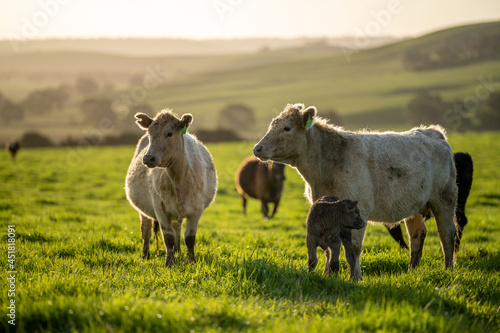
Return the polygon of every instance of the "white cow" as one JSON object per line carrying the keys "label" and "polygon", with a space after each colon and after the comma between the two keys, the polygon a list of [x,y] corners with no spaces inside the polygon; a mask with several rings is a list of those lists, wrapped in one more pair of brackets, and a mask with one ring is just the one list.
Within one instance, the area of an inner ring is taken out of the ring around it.
{"label": "white cow", "polygon": [[205,208],[212,203],[216,195],[217,179],[215,168],[210,154],[203,144],[186,131],[193,118],[191,114],[184,114],[180,120],[170,110],[163,110],[153,119],[142,113],[136,113],[137,123],[141,129],[147,130],[146,134],[140,139],[126,177],[126,191],[127,197],[131,204],[140,214],[143,245],[143,258],[149,258],[149,244],[153,221],[158,221],[161,228],[167,253],[165,263],[168,268],[174,263],[174,252],[180,251],[180,236],[182,220],[187,218],[184,240],[187,247],[188,262],[195,262],[194,248],[198,222]]}
{"label": "white cow", "polygon": [[[411,252],[410,257],[410,268],[417,266],[421,258],[426,229],[423,217],[430,209],[435,216],[444,257],[444,266],[452,268],[454,260],[454,239],[456,231],[454,217],[457,196],[456,173],[452,151],[446,139],[444,129],[438,126],[415,128],[407,132],[398,133],[394,132],[349,132],[329,124],[324,120],[316,116],[317,111],[315,107],[304,108],[303,104],[288,105],[278,117],[273,119],[266,134],[254,148],[254,155],[264,161],[270,160],[292,166],[299,172],[306,183],[306,195],[311,203],[323,196],[334,196],[344,199],[357,200],[361,215],[364,221],[380,222],[394,224],[404,220],[409,236]],[[365,228],[352,231],[352,242],[356,255],[355,279],[361,279],[360,257]]]}

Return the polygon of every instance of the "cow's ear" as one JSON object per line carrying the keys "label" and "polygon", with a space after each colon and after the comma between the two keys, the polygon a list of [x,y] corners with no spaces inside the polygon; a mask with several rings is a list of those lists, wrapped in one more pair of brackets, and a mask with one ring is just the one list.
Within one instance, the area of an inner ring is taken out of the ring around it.
{"label": "cow's ear", "polygon": [[351,211],[355,209],[358,203],[358,201],[347,201],[345,207],[346,211],[350,212]]}
{"label": "cow's ear", "polygon": [[146,131],[153,121],[149,116],[143,113],[137,113],[136,115],[135,113],[136,122],[141,129],[145,130]]}
{"label": "cow's ear", "polygon": [[317,113],[317,109],[313,106],[311,106],[302,111],[303,125],[304,123],[305,128],[308,128],[312,126],[312,122]]}
{"label": "cow's ear", "polygon": [[184,114],[181,118],[180,123],[182,134],[185,134],[185,132],[192,122],[193,121],[193,117],[191,114],[187,113],[188,114]]}

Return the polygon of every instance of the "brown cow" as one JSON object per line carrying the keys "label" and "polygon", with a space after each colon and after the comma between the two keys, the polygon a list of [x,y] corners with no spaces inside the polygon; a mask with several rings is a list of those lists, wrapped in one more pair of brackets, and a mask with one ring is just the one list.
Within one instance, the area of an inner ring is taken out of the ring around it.
{"label": "brown cow", "polygon": [[17,140],[13,139],[12,139],[7,142],[5,147],[6,149],[10,154],[13,160],[15,157],[17,153],[20,148],[20,144]]}
{"label": "brown cow", "polygon": [[278,207],[283,187],[283,183],[285,179],[284,172],[284,164],[270,162],[266,163],[260,161],[252,155],[242,162],[236,172],[235,179],[236,188],[242,200],[242,204],[243,214],[246,214],[246,202],[249,197],[255,198],[261,200],[261,211],[266,220],[269,212],[268,203],[274,203],[274,207],[271,216],[273,217]]}

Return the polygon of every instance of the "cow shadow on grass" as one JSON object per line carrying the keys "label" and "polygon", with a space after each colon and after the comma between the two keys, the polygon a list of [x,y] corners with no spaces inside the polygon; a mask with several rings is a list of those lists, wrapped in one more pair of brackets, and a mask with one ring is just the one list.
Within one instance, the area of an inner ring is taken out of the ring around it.
{"label": "cow shadow on grass", "polygon": [[[379,260],[363,267],[364,281],[358,282],[348,280],[348,265],[341,262],[341,274],[326,277],[318,271],[308,273],[305,262],[303,268],[289,263],[263,259],[242,259],[236,262],[222,259],[213,254],[201,254],[202,265],[217,265],[222,270],[218,275],[233,277],[234,281],[228,293],[245,298],[251,296],[265,299],[280,300],[285,299],[293,303],[301,304],[305,303],[318,304],[325,302],[335,306],[340,302],[349,306],[355,310],[365,310],[367,304],[382,306],[389,304],[416,307],[440,317],[461,318],[466,322],[487,326],[492,324],[491,317],[486,311],[472,311],[465,299],[491,302],[500,306],[500,292],[486,286],[479,291],[479,297],[467,289],[477,283],[475,277],[465,274],[462,281],[454,281],[454,273],[440,269],[429,271],[417,269],[407,274],[407,264],[399,263],[395,265]],[[402,274],[414,275],[407,282],[396,277]],[[470,294],[470,297],[459,297],[463,302],[457,300],[456,293]],[[415,283],[415,274],[420,275]],[[376,283],[369,283],[375,279]]]}

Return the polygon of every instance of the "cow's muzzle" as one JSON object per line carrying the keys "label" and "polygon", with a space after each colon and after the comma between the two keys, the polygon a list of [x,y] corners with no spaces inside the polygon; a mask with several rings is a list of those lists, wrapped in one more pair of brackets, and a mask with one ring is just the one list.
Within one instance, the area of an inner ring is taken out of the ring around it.
{"label": "cow's muzzle", "polygon": [[146,167],[151,168],[153,168],[157,166],[157,162],[155,156],[151,155],[144,155],[143,159],[143,163]]}

